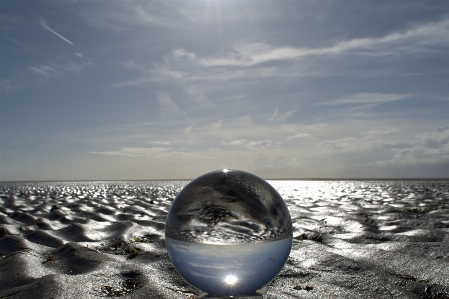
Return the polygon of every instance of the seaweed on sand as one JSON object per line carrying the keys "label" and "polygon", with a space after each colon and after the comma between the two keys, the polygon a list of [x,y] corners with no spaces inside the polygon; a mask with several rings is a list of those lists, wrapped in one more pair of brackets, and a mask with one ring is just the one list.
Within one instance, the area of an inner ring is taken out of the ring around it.
{"label": "seaweed on sand", "polygon": [[107,285],[101,286],[99,291],[95,291],[99,297],[120,297],[131,293],[138,289],[143,287],[143,284],[140,273],[130,272],[128,273],[122,273],[117,284],[113,285]]}

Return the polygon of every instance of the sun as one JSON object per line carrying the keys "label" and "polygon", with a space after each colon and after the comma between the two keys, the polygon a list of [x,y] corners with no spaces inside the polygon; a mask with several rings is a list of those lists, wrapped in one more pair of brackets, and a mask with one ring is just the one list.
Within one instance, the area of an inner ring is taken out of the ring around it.
{"label": "sun", "polygon": [[224,281],[229,285],[234,285],[237,281],[237,277],[233,275],[229,275],[225,277]]}

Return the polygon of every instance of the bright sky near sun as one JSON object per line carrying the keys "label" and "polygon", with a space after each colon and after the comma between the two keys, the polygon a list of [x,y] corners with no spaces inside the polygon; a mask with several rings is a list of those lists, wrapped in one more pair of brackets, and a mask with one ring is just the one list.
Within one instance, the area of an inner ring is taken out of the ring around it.
{"label": "bright sky near sun", "polygon": [[449,177],[449,1],[262,1],[230,0],[154,1],[0,0],[1,35],[0,44],[0,180],[110,180],[194,178],[206,172],[224,168],[245,170],[265,178],[423,178]]}

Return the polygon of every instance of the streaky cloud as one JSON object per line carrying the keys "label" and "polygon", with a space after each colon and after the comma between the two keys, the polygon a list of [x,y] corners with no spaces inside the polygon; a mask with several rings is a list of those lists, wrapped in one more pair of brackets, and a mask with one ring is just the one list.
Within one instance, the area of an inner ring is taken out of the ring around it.
{"label": "streaky cloud", "polygon": [[60,38],[66,42],[72,45],[75,45],[72,42],[57,32],[49,27],[45,22],[43,19],[38,20],[40,21],[36,21],[46,29]]}
{"label": "streaky cloud", "polygon": [[359,93],[354,95],[346,97],[341,97],[335,100],[323,103],[322,105],[333,105],[354,104],[377,104],[395,101],[405,99],[411,95],[405,94],[381,93]]}

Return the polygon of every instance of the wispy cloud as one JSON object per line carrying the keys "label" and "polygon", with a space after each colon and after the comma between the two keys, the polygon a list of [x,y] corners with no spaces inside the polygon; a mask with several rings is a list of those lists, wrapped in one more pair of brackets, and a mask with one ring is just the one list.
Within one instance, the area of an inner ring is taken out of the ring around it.
{"label": "wispy cloud", "polygon": [[157,154],[162,154],[167,153],[172,151],[172,148],[166,147],[123,147],[118,150],[112,151],[93,151],[90,153],[95,154],[113,156],[147,156]]}
{"label": "wispy cloud", "polygon": [[6,79],[0,79],[0,91],[3,93],[7,93],[11,92],[20,88],[19,86],[15,84],[12,80]]}
{"label": "wispy cloud", "polygon": [[[374,58],[382,56],[398,57],[436,51],[449,43],[449,38],[446,34],[449,30],[449,19],[436,22],[430,22],[390,32],[381,36],[371,36],[330,42],[326,45],[317,47],[280,46],[266,42],[249,42],[245,40],[236,41],[225,49],[215,53],[208,51],[201,51],[177,46],[168,53],[162,56],[164,62],[150,65],[129,60],[124,67],[134,73],[131,78],[115,85],[116,87],[135,86],[144,86],[151,82],[171,83],[181,89],[192,103],[203,109],[216,107],[214,102],[208,100],[209,90],[213,90],[216,86],[212,82],[220,82],[225,84],[233,80],[240,80],[238,84],[244,84],[252,79],[276,78],[277,79],[298,80],[298,78],[308,78],[336,76],[337,72],[313,58],[320,57],[327,59],[338,59],[345,55],[369,56]],[[339,97],[321,104],[330,106],[345,105],[352,105],[354,109],[362,109],[385,103],[405,99],[411,95],[403,93],[374,93],[360,93],[346,97]],[[339,72],[356,73],[366,76],[384,76],[389,72],[397,72],[403,69],[407,64],[393,64],[391,69],[378,69],[371,67],[364,70],[346,65],[338,69]],[[276,108],[268,120],[269,123],[284,122],[297,112],[297,107],[290,106],[286,112],[281,112],[281,107]]]}
{"label": "wispy cloud", "polygon": [[297,112],[297,109],[292,109],[288,111],[283,112],[279,112],[277,107],[275,111],[275,112],[272,116],[268,122],[271,123],[277,123],[284,122],[290,118],[293,114]]}
{"label": "wispy cloud", "polygon": [[172,115],[181,115],[185,114],[179,107],[170,97],[168,94],[164,93],[159,93],[158,96],[158,101],[162,115],[166,117]]}
{"label": "wispy cloud", "polygon": [[295,139],[302,138],[310,136],[310,134],[304,133],[299,133],[297,134],[292,136],[288,136],[287,139],[290,140]]}
{"label": "wispy cloud", "polygon": [[49,77],[55,75],[59,75],[60,73],[54,66],[48,65],[42,65],[38,66],[34,66],[30,67],[30,70],[34,73],[40,75],[44,75],[42,76]]}
{"label": "wispy cloud", "polygon": [[373,164],[381,166],[392,165],[401,165],[432,164],[440,164],[449,162],[449,126],[444,126],[430,133],[423,133],[418,135],[416,139],[407,142],[406,146],[393,148],[391,152],[395,155],[390,159],[377,161]]}
{"label": "wispy cloud", "polygon": [[81,71],[85,68],[92,65],[92,63],[88,61],[83,62],[79,63],[78,62],[68,61],[67,63],[63,64],[51,62],[45,65],[31,66],[30,69],[32,73],[46,77],[50,77],[55,76],[62,75],[63,72],[72,72],[77,73]]}
{"label": "wispy cloud", "polygon": [[242,42],[235,44],[231,51],[227,55],[221,56],[201,57],[192,52],[187,51],[183,49],[176,49],[173,53],[174,57],[179,58],[183,57],[189,60],[197,63],[205,67],[223,67],[227,66],[240,67],[247,67],[277,61],[295,61],[312,56],[325,56],[349,54],[355,54],[376,56],[399,55],[423,52],[435,45],[449,43],[449,36],[446,34],[449,30],[449,20],[444,20],[439,22],[435,22],[419,25],[404,31],[393,32],[382,37],[368,37],[341,41],[327,47],[309,48],[304,48],[288,46],[275,46],[265,43],[248,43]]}
{"label": "wispy cloud", "polygon": [[272,141],[267,139],[268,140],[253,141],[251,140],[242,139],[238,140],[235,140],[224,142],[224,144],[236,146],[241,146],[245,147],[250,150],[252,150],[260,148],[266,148],[271,147],[272,143]]}
{"label": "wispy cloud", "polygon": [[41,25],[46,29],[60,38],[66,42],[72,45],[74,44],[69,40],[54,30],[49,27],[46,23],[46,22],[43,18],[39,18],[41,19],[37,21],[40,25]]}
{"label": "wispy cloud", "polygon": [[328,101],[321,105],[335,105],[356,104],[377,104],[395,101],[404,99],[410,96],[409,94],[402,94],[380,93],[360,93],[345,97],[341,97],[334,100]]}
{"label": "wispy cloud", "polygon": [[95,10],[90,9],[85,9],[79,14],[85,21],[93,26],[113,30],[120,31],[124,30],[130,26],[145,26],[149,25],[154,26],[159,26],[171,28],[182,25],[182,21],[187,20],[180,11],[176,5],[164,1],[158,2],[160,1],[153,2],[149,1],[145,2],[136,1],[129,3],[133,1],[114,1],[109,3],[106,5],[98,4]]}
{"label": "wispy cloud", "polygon": [[323,153],[331,154],[352,153],[367,152],[375,150],[384,149],[388,147],[392,148],[399,145],[404,142],[399,140],[393,134],[400,131],[396,128],[380,128],[382,129],[373,130],[365,132],[361,132],[359,135],[343,138],[323,141],[318,144],[319,147]]}
{"label": "wispy cloud", "polygon": [[5,39],[15,44],[23,47],[24,45],[25,47],[25,44],[12,38],[7,38]]}

